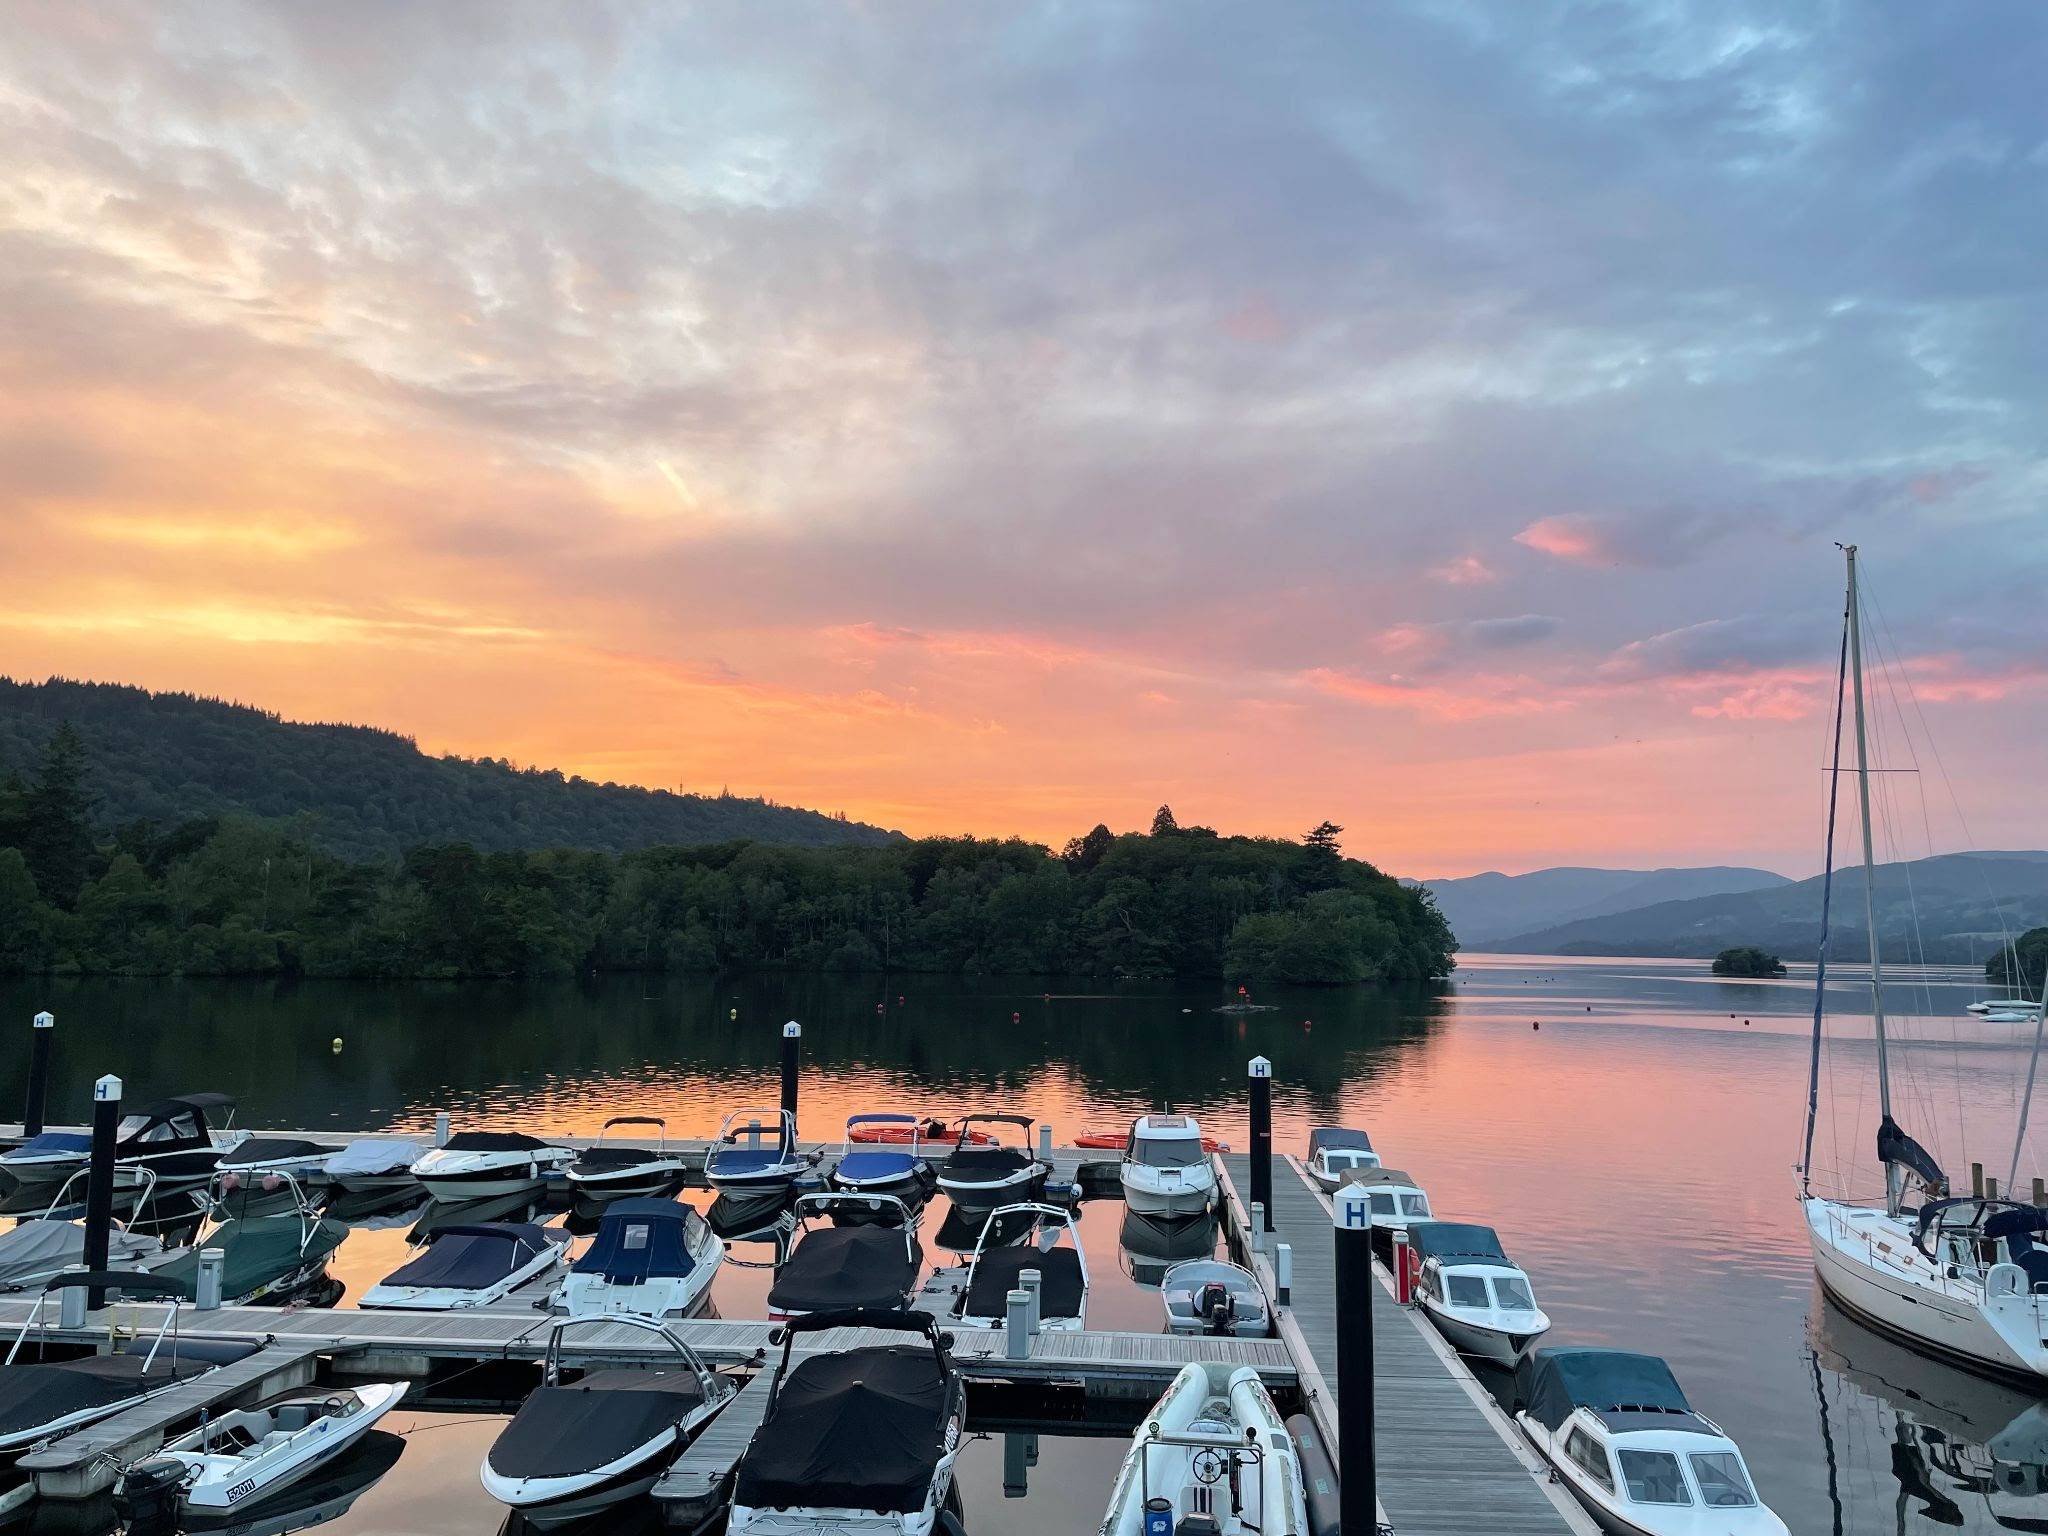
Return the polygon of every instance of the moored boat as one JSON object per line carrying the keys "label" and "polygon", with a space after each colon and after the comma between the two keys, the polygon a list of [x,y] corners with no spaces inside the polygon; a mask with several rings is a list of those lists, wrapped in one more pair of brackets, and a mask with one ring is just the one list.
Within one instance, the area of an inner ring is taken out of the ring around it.
{"label": "moored boat", "polygon": [[799,1148],[795,1115],[782,1109],[746,1108],[727,1114],[705,1162],[706,1183],[723,1194],[755,1196],[787,1189],[797,1178],[811,1170],[811,1159]]}
{"label": "moored boat", "polygon": [[419,1188],[411,1168],[431,1150],[422,1143],[406,1139],[364,1138],[352,1141],[324,1161],[321,1171],[329,1184],[351,1195],[388,1192],[394,1194]]}
{"label": "moored boat", "polygon": [[1311,1130],[1304,1167],[1311,1181],[1328,1194],[1363,1172],[1380,1167],[1382,1159],[1374,1150],[1366,1132],[1349,1127],[1319,1127]]}
{"label": "moored boat", "polygon": [[[779,1319],[835,1309],[898,1310],[906,1307],[924,1261],[910,1209],[892,1196],[841,1194],[804,1195],[797,1200],[794,1214],[802,1230],[792,1252],[779,1268],[766,1298],[771,1317]],[[856,1220],[834,1225],[848,1212]]]}
{"label": "moored boat", "polygon": [[1089,1281],[1086,1257],[1071,1210],[1050,1205],[1022,1202],[989,1211],[969,1264],[936,1272],[919,1293],[920,1303],[929,1309],[946,1312],[965,1326],[992,1329],[1004,1326],[1009,1292],[1022,1288],[1026,1271],[1037,1272],[1039,1327],[1049,1331],[1069,1332],[1085,1329]]}
{"label": "moored boat", "polygon": [[1412,1223],[1406,1230],[1417,1271],[1414,1296],[1421,1310],[1456,1349],[1511,1368],[1549,1328],[1549,1318],[1537,1307],[1527,1274],[1507,1257],[1493,1228],[1474,1224],[1429,1221]]}
{"label": "moored boat", "polygon": [[577,1156],[572,1149],[554,1145],[522,1133],[492,1132],[460,1132],[441,1146],[429,1151],[411,1165],[411,1175],[436,1198],[445,1201],[466,1201],[540,1192],[548,1177],[566,1168]]}
{"label": "moored boat", "polygon": [[1120,1179],[1126,1205],[1137,1213],[1158,1216],[1182,1216],[1204,1213],[1217,1194],[1218,1179],[1214,1163],[1204,1149],[1199,1126],[1192,1117],[1174,1114],[1154,1114],[1137,1117],[1131,1128],[1120,1167]]}
{"label": "moored boat", "polygon": [[1099,1536],[1152,1536],[1155,1531],[1207,1536],[1305,1536],[1309,1529],[1304,1480],[1294,1443],[1255,1369],[1212,1363],[1186,1364],[1138,1429],[1117,1478]]}
{"label": "moored boat", "polygon": [[558,1270],[567,1251],[567,1234],[538,1224],[502,1222],[438,1227],[427,1236],[424,1250],[358,1297],[359,1308],[455,1311],[491,1305],[505,1300],[515,1289]]}
{"label": "moored boat", "polygon": [[[936,1178],[921,1146],[922,1121],[915,1115],[900,1113],[858,1113],[847,1118],[845,1143],[829,1177],[833,1188],[849,1192],[888,1195],[904,1200],[922,1199],[931,1189]],[[877,1145],[879,1130],[900,1133],[887,1144]]]}
{"label": "moored boat", "polygon": [[[1029,1140],[1036,1121],[1024,1115],[977,1113],[962,1117],[954,1147],[937,1171],[937,1185],[958,1207],[985,1211],[995,1206],[1034,1199],[1042,1194],[1049,1168],[1032,1153]],[[996,1138],[1006,1127],[1023,1145],[1007,1145]]]}
{"label": "moored boat", "polygon": [[695,1209],[672,1198],[636,1197],[605,1205],[596,1239],[576,1260],[550,1300],[550,1307],[574,1318],[629,1315],[658,1320],[687,1317],[701,1308],[725,1255],[724,1244]]}
{"label": "moored boat", "polygon": [[1159,1286],[1169,1334],[1194,1336],[1266,1337],[1272,1328],[1271,1309],[1261,1285],[1250,1272],[1234,1264],[1213,1258],[1179,1262],[1166,1270]]}
{"label": "moored boat", "polygon": [[[579,1197],[599,1201],[638,1196],[658,1196],[682,1182],[687,1168],[681,1153],[667,1148],[665,1121],[658,1117],[627,1115],[605,1120],[596,1144],[583,1150],[567,1168],[567,1181]],[[656,1145],[652,1148],[608,1143],[606,1139],[617,1126],[653,1126],[657,1131]]]}
{"label": "moored boat", "polygon": [[265,1404],[220,1412],[186,1433],[167,1441],[158,1455],[125,1470],[121,1482],[175,1475],[184,1507],[197,1514],[218,1513],[257,1500],[299,1481],[345,1453],[406,1395],[406,1382],[372,1382],[359,1387],[299,1392]]}

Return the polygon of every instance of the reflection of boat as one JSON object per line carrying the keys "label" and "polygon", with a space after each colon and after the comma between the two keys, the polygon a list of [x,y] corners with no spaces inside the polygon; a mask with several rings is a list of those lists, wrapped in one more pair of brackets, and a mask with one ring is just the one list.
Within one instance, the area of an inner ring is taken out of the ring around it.
{"label": "reflection of boat", "polygon": [[[128,1526],[129,1536],[170,1536],[175,1531],[206,1532],[208,1536],[279,1536],[336,1520],[395,1465],[408,1443],[400,1436],[373,1428],[342,1454],[268,1497],[240,1500],[230,1510],[215,1514],[183,1509],[181,1501],[160,1497],[147,1501],[122,1499],[111,1512]],[[109,1528],[107,1520],[90,1521],[81,1529],[80,1536],[95,1536]],[[36,1536],[43,1536],[47,1517],[37,1519]],[[88,1504],[61,1507],[91,1511],[98,1507]]]}
{"label": "reflection of boat", "polygon": [[1119,1171],[1126,1204],[1131,1210],[1152,1215],[1187,1215],[1206,1211],[1218,1188],[1216,1168],[1203,1148],[1199,1126],[1192,1117],[1174,1114],[1152,1114],[1134,1120]]}
{"label": "reflection of boat", "polygon": [[1333,1193],[1342,1183],[1349,1182],[1361,1171],[1381,1167],[1381,1160],[1364,1131],[1342,1127],[1318,1127],[1311,1130],[1304,1167],[1311,1180],[1323,1191]]}
{"label": "reflection of boat", "polygon": [[413,1177],[440,1200],[463,1201],[539,1192],[549,1175],[564,1168],[577,1157],[572,1149],[552,1145],[523,1133],[465,1132],[453,1135],[441,1146],[426,1153],[410,1166]]}
{"label": "reflection of boat", "polygon": [[797,1198],[792,1187],[785,1185],[763,1191],[719,1193],[706,1214],[706,1220],[716,1234],[728,1243],[745,1241],[782,1242],[794,1229],[793,1202]]}
{"label": "reflection of boat", "polygon": [[405,1396],[406,1382],[394,1381],[293,1394],[259,1406],[223,1411],[192,1430],[168,1441],[159,1454],[126,1469],[122,1479],[123,1491],[168,1482],[176,1484],[187,1510],[215,1513],[283,1489],[346,1452]]}
{"label": "reflection of boat", "polygon": [[718,1192],[752,1195],[784,1190],[809,1169],[812,1163],[799,1147],[795,1115],[787,1110],[757,1108],[738,1110],[726,1116],[705,1162],[705,1181]]}
{"label": "reflection of boat", "polygon": [[[930,1191],[934,1175],[920,1148],[921,1121],[914,1115],[894,1113],[864,1113],[848,1117],[846,1143],[829,1178],[835,1188],[851,1192],[892,1195],[904,1200],[919,1198]],[[879,1148],[861,1144],[873,1139],[862,1132],[876,1129],[894,1129],[903,1133],[907,1146]]]}
{"label": "reflection of boat", "polygon": [[515,1288],[558,1269],[567,1250],[567,1234],[533,1223],[486,1223],[442,1227],[430,1233],[423,1251],[363,1293],[356,1304],[362,1308],[443,1311],[466,1310],[503,1301]]}
{"label": "reflection of boat", "polygon": [[1057,1206],[1021,1203],[992,1210],[984,1221],[983,1234],[967,1266],[936,1271],[918,1295],[924,1309],[948,1313],[967,1327],[999,1328],[1005,1325],[1008,1293],[1021,1288],[1026,1271],[1039,1274],[1038,1315],[1041,1328],[1051,1331],[1076,1331],[1084,1328],[1089,1282],[1085,1255],[1071,1211]]}
{"label": "reflection of boat", "polygon": [[[970,1114],[962,1118],[955,1146],[937,1172],[937,1184],[957,1205],[983,1210],[1007,1203],[1032,1199],[1042,1191],[1049,1168],[1029,1151],[1029,1143],[1034,1121],[1026,1115]],[[993,1139],[1000,1127],[1009,1127],[1020,1135],[1023,1146],[1005,1145]],[[988,1132],[976,1133],[979,1126],[990,1127]]]}
{"label": "reflection of boat", "polygon": [[609,1203],[605,1208],[595,1240],[576,1261],[549,1303],[574,1318],[627,1315],[660,1320],[690,1316],[703,1300],[724,1257],[724,1244],[695,1209],[671,1198],[641,1197]]}
{"label": "reflection of boat", "polygon": [[1153,1531],[1202,1532],[1217,1536],[1304,1536],[1309,1526],[1300,1460],[1281,1417],[1253,1367],[1190,1362],[1146,1416],[1119,1473],[1101,1529],[1103,1536],[1149,1536]]}
{"label": "reflection of boat", "polygon": [[1415,1289],[1416,1301],[1434,1325],[1457,1349],[1511,1367],[1549,1327],[1549,1318],[1537,1308],[1527,1274],[1506,1256],[1492,1227],[1435,1221],[1410,1224],[1408,1232],[1412,1252],[1419,1267]]}
{"label": "reflection of boat", "polygon": [[1197,1259],[1177,1264],[1166,1270],[1161,1282],[1161,1295],[1169,1333],[1185,1335],[1264,1337],[1271,1331],[1271,1316],[1265,1295],[1254,1275],[1238,1266],[1221,1260]]}
{"label": "reflection of boat", "polygon": [[[595,1200],[659,1195],[681,1181],[687,1169],[681,1155],[667,1149],[665,1120],[647,1116],[616,1116],[603,1123],[597,1144],[585,1149],[568,1168],[566,1178],[579,1197]],[[605,1143],[605,1136],[616,1126],[641,1125],[657,1127],[657,1147],[650,1148]]]}
{"label": "reflection of boat", "polygon": [[1125,1209],[1119,1230],[1119,1244],[1128,1274],[1141,1286],[1158,1285],[1171,1264],[1191,1259],[1212,1257],[1216,1251],[1218,1228],[1213,1214],[1207,1211],[1186,1217],[1151,1217]]}
{"label": "reflection of boat", "polygon": [[[794,1214],[803,1231],[766,1296],[771,1317],[782,1318],[835,1309],[898,1310],[906,1306],[924,1261],[913,1218],[904,1203],[886,1195],[825,1194],[799,1197]],[[836,1221],[841,1210],[862,1207],[861,1220],[849,1225],[811,1225],[809,1218],[821,1217]]]}

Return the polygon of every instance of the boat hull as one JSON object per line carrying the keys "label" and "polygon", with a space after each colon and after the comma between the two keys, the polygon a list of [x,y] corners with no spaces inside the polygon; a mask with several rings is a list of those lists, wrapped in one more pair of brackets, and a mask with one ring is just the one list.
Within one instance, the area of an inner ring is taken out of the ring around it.
{"label": "boat hull", "polygon": [[1512,1332],[1473,1324],[1425,1303],[1422,1310],[1441,1335],[1461,1353],[1512,1368],[1542,1335],[1537,1333]]}
{"label": "boat hull", "polygon": [[1041,1166],[1035,1165],[1000,1181],[961,1179],[942,1172],[937,1177],[938,1188],[957,1206],[972,1210],[985,1210],[1000,1205],[1035,1200],[1042,1192],[1047,1171]]}
{"label": "boat hull", "polygon": [[1179,1186],[1171,1188],[1150,1187],[1128,1180],[1123,1183],[1125,1202],[1129,1209],[1144,1215],[1166,1216],[1197,1215],[1207,1210],[1214,1194],[1214,1185]]}

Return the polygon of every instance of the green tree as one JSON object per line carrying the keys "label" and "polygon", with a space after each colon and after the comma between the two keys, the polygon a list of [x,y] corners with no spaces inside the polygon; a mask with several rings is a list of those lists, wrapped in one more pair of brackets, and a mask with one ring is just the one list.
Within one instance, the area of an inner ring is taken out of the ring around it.
{"label": "green tree", "polygon": [[1099,823],[1084,836],[1069,840],[1061,854],[1061,860],[1072,870],[1085,874],[1093,871],[1116,840],[1105,824]]}
{"label": "green tree", "polygon": [[1167,837],[1176,835],[1181,831],[1169,805],[1161,805],[1156,812],[1150,827],[1150,835],[1154,837]]}
{"label": "green tree", "polygon": [[2042,996],[2044,979],[2048,979],[2048,927],[2039,927],[2027,931],[2015,941],[2007,944],[1985,964],[1987,983],[2036,1000]]}
{"label": "green tree", "polygon": [[1713,975],[1754,978],[1784,976],[1787,968],[1778,956],[1752,946],[1738,946],[1725,949],[1718,954],[1712,964]]}
{"label": "green tree", "polygon": [[1345,828],[1326,819],[1303,836],[1303,846],[1319,854],[1335,857],[1341,854],[1340,836]]}
{"label": "green tree", "polygon": [[0,846],[0,973],[18,974],[41,969],[46,960],[45,947],[49,911],[40,900],[36,883],[19,848]]}
{"label": "green tree", "polygon": [[89,817],[91,802],[84,785],[86,762],[84,743],[68,720],[61,725],[47,744],[36,784],[27,792],[21,807],[20,846],[43,898],[66,910],[72,909],[86,880],[94,849]]}

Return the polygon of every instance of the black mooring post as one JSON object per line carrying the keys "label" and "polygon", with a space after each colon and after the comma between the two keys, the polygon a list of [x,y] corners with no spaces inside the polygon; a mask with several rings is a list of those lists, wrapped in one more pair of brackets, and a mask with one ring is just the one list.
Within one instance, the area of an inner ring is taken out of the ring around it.
{"label": "black mooring post", "polygon": [[798,1064],[801,1033],[801,1024],[792,1020],[783,1026],[781,1048],[781,1109],[794,1117],[798,1109]]}
{"label": "black mooring post", "polygon": [[[84,1269],[94,1272],[107,1270],[113,1203],[116,1135],[121,1117],[123,1084],[119,1078],[108,1074],[97,1081],[93,1090],[94,1109],[85,1220]],[[105,1304],[105,1291],[96,1287],[87,1293],[87,1310],[97,1310]]]}
{"label": "black mooring post", "polygon": [[1340,1191],[1334,1202],[1335,1285],[1334,1294],[1337,1333],[1338,1423],[1338,1474],[1342,1531],[1368,1533],[1377,1531],[1374,1392],[1372,1230],[1368,1195],[1354,1185]]}
{"label": "black mooring post", "polygon": [[1258,1055],[1247,1064],[1250,1083],[1250,1200],[1264,1213],[1263,1230],[1274,1231],[1272,1201],[1272,1149],[1271,1062],[1266,1058]]}
{"label": "black mooring post", "polygon": [[54,1016],[47,1010],[34,1015],[32,1030],[32,1042],[27,1095],[23,1126],[25,1138],[32,1138],[42,1133],[44,1129],[52,1041],[54,1029]]}

